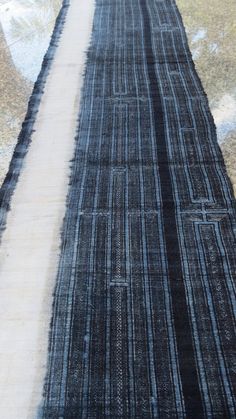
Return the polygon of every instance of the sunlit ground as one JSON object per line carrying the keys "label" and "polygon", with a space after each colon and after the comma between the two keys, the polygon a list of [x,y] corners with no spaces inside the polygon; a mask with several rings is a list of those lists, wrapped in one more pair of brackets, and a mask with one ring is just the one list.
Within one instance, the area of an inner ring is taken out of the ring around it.
{"label": "sunlit ground", "polygon": [[[1,94],[0,111],[0,183],[4,178],[26,110],[29,97],[34,83],[40,70],[43,57],[48,46],[52,30],[61,4],[61,0],[0,0],[0,90]],[[209,99],[210,105],[217,128],[218,140],[222,149],[227,167],[236,191],[236,77],[235,73],[236,65],[236,0],[212,0],[208,3],[204,0],[176,0],[186,28],[190,46],[197,70]]]}
{"label": "sunlit ground", "polygon": [[218,140],[222,150],[229,175],[230,175],[236,194],[236,4],[235,0],[213,0],[209,1],[203,0],[177,0],[177,4],[182,16],[196,68],[208,97],[210,106],[215,122],[217,129]]}
{"label": "sunlit ground", "polygon": [[29,98],[32,91],[33,85],[39,73],[44,55],[47,50],[54,24],[61,5],[61,0],[0,0],[0,94],[1,98],[0,103],[0,184],[6,173],[26,111]]}

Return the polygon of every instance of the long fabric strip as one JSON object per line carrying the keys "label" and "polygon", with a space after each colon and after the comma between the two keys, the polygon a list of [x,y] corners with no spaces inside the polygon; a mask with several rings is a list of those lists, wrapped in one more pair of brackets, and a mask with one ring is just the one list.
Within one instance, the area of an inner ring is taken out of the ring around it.
{"label": "long fabric strip", "polygon": [[73,161],[67,210],[62,233],[62,247],[54,300],[50,338],[49,357],[44,397],[39,413],[41,418],[235,418],[236,363],[235,352],[235,273],[236,263],[234,226],[235,222],[235,202],[217,141],[214,123],[203,88],[194,68],[182,21],[174,0],[97,0],[91,44],[88,53],[75,155]]}

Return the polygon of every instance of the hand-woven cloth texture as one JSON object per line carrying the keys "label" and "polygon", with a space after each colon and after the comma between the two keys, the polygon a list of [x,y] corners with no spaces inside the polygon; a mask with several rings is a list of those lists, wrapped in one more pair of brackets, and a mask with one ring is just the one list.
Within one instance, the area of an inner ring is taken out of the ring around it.
{"label": "hand-woven cloth texture", "polygon": [[215,127],[201,83],[194,68],[181,17],[173,0],[97,0],[91,44],[88,53],[76,146],[72,169],[67,209],[62,234],[62,247],[55,291],[49,347],[49,357],[44,396],[39,414],[40,418],[70,419],[89,418],[235,418],[236,359],[235,354],[235,287],[234,282],[236,265],[234,224],[235,218],[234,198],[217,142]]}

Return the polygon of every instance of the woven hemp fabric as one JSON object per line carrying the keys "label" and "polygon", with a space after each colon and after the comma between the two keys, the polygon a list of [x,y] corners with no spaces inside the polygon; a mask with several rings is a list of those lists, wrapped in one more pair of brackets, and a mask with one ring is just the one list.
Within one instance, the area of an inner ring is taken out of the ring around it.
{"label": "woven hemp fabric", "polygon": [[235,237],[233,227],[235,220],[234,198],[217,142],[214,124],[202,86],[194,68],[181,18],[173,0],[97,0],[91,45],[88,52],[81,111],[66,214],[62,235],[62,247],[54,300],[47,374],[44,397],[39,415],[43,418],[235,418],[235,326],[234,322],[235,302]]}

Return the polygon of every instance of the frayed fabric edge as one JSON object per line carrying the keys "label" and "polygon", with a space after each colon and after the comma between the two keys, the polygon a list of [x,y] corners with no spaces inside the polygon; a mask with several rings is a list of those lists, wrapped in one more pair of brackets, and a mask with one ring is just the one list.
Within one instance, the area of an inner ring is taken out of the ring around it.
{"label": "frayed fabric edge", "polygon": [[56,20],[48,49],[44,57],[39,75],[34,85],[33,90],[28,103],[28,106],[24,121],[10,162],[8,171],[5,177],[2,185],[0,189],[0,244],[2,240],[2,236],[7,224],[7,215],[11,208],[11,200],[20,176],[26,155],[30,147],[34,130],[34,126],[43,94],[46,82],[55,54],[64,26],[68,9],[70,5],[70,0],[63,0],[62,5]]}

